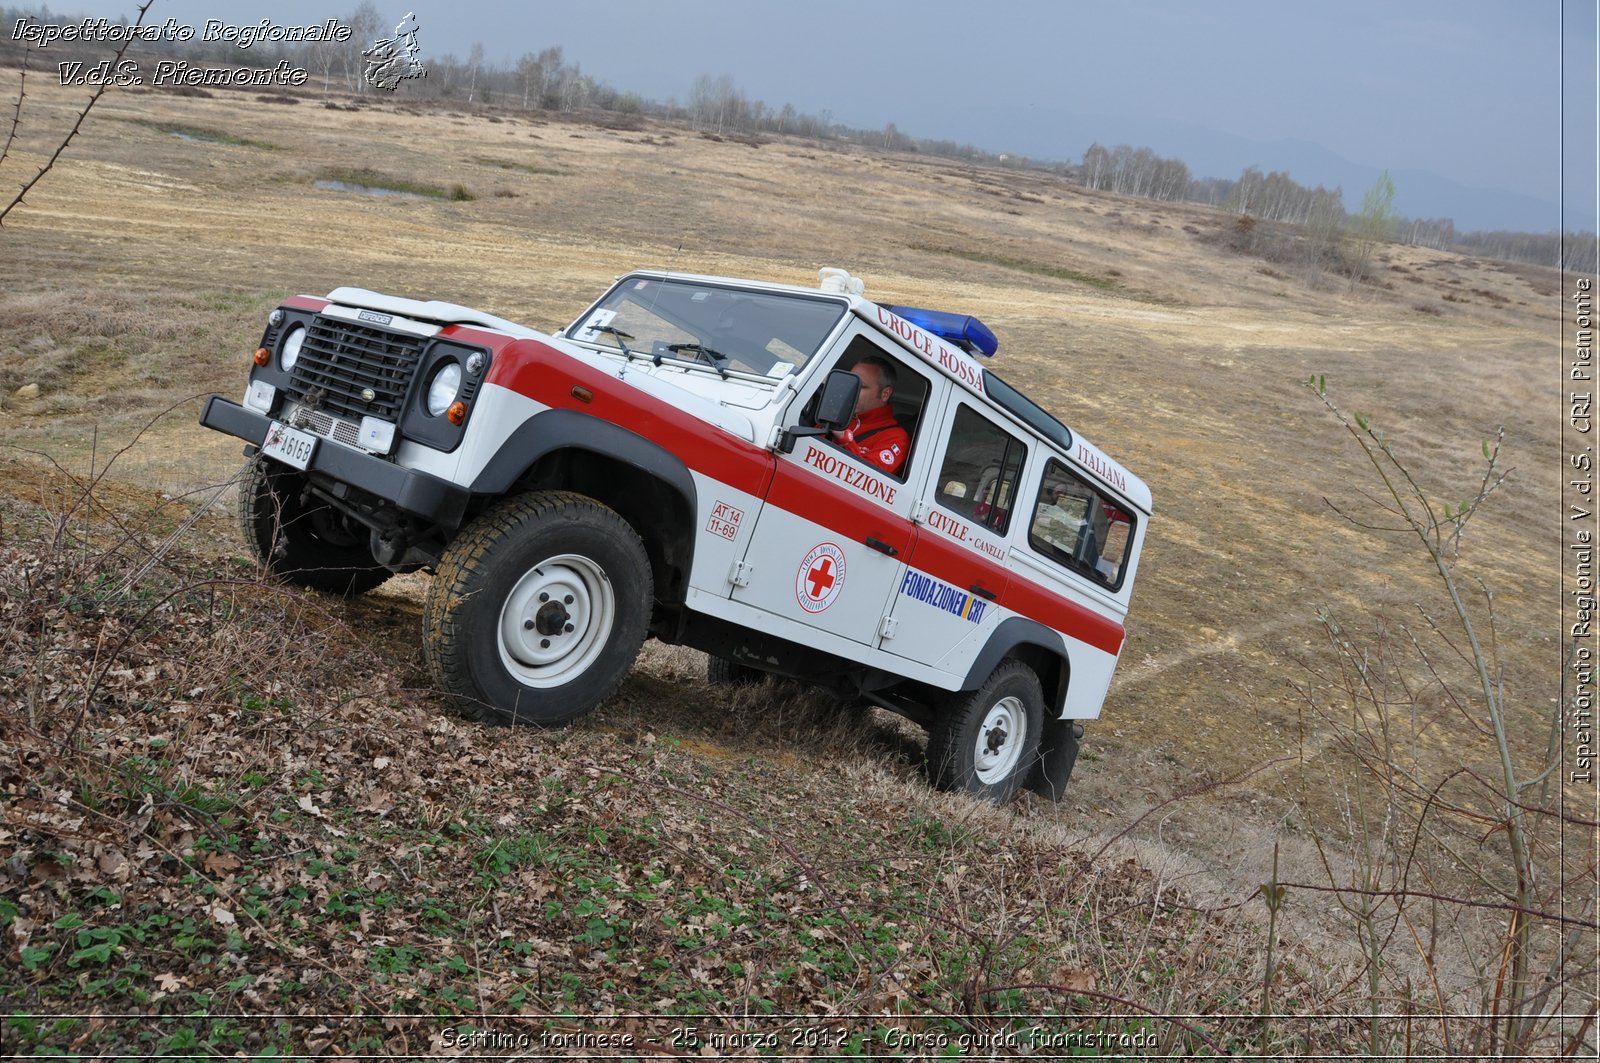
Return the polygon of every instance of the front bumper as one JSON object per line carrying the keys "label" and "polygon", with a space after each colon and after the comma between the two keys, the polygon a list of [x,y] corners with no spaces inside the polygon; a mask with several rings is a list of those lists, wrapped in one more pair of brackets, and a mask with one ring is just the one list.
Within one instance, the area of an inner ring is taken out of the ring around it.
{"label": "front bumper", "polygon": [[[462,523],[472,493],[439,477],[406,468],[324,438],[317,447],[307,472],[316,480],[344,484],[383,499],[400,509],[435,524],[456,528]],[[213,394],[207,401],[199,421],[203,426],[239,437],[259,449],[272,421],[267,417]]]}

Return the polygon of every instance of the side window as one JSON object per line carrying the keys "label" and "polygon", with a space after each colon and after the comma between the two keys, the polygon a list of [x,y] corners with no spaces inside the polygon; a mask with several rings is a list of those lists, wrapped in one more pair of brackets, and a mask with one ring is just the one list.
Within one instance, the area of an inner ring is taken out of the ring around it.
{"label": "side window", "polygon": [[1061,462],[1051,459],[1044,474],[1029,532],[1029,543],[1036,551],[1112,590],[1120,585],[1127,548],[1132,536],[1134,516],[1116,502],[1104,496]]}
{"label": "side window", "polygon": [[[855,373],[862,378],[862,392],[858,402],[855,444],[829,439],[830,443],[853,454],[861,460],[904,482],[913,465],[919,428],[928,400],[930,385],[926,378],[863,334],[853,339],[839,359],[835,368]],[[810,423],[822,390],[820,386],[807,402],[801,417],[802,423]]]}
{"label": "side window", "polygon": [[1008,529],[1017,491],[1019,474],[1026,457],[1026,448],[1020,441],[963,403],[957,409],[943,463],[936,481],[935,500],[942,506],[997,534],[1004,534]]}

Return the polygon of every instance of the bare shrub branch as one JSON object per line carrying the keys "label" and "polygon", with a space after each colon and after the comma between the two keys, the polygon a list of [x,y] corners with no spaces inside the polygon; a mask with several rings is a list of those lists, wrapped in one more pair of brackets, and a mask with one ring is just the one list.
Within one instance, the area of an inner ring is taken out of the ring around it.
{"label": "bare shrub branch", "polygon": [[[111,78],[106,78],[96,88],[82,109],[78,112],[71,128],[55,149],[48,160],[35,175],[23,184],[12,200],[0,209],[0,226],[11,211],[20,204],[28,193],[52,168],[77,135],[85,119],[111,83]],[[119,66],[128,48],[138,36],[137,31],[155,0],[146,0],[137,10],[137,17],[130,32],[116,51],[112,64],[113,68]],[[22,100],[19,88],[18,117],[19,122]],[[14,122],[12,133],[17,129]]]}
{"label": "bare shrub branch", "polygon": [[[1343,844],[1350,847],[1348,876],[1317,839],[1327,882],[1290,884],[1297,890],[1330,895],[1349,915],[1366,957],[1370,1054],[1383,1055],[1412,1045],[1412,1031],[1387,1025],[1383,1017],[1393,999],[1415,1008],[1415,984],[1394,970],[1386,946],[1401,926],[1410,937],[1438,1010],[1439,1041],[1449,1050],[1520,1059],[1560,1045],[1587,1046],[1592,1023],[1560,1011],[1569,990],[1591,999],[1597,962],[1574,945],[1600,931],[1592,902],[1569,908],[1568,893],[1596,874],[1592,849],[1571,864],[1561,832],[1591,825],[1559,805],[1550,783],[1560,749],[1560,710],[1554,712],[1536,752],[1523,753],[1510,724],[1493,591],[1482,579],[1456,573],[1467,526],[1512,473],[1501,466],[1504,429],[1482,444],[1485,466],[1470,497],[1441,504],[1424,489],[1386,435],[1361,414],[1347,414],[1327,396],[1324,379],[1313,377],[1308,386],[1356,442],[1387,496],[1370,502],[1401,525],[1385,528],[1329,506],[1364,532],[1398,531],[1419,545],[1451,605],[1440,617],[1417,605],[1425,627],[1386,623],[1381,613],[1365,643],[1325,611],[1319,615],[1337,663],[1335,669],[1309,669],[1325,686],[1293,684],[1314,714],[1333,730],[1335,749],[1351,758]],[[1472,755],[1432,783],[1422,775],[1418,749],[1450,718],[1468,724],[1455,734],[1479,742],[1476,757],[1497,763],[1498,771],[1483,772]],[[1446,934],[1472,974],[1472,986],[1446,991],[1436,949]],[[1463,991],[1479,993],[1477,1014],[1449,1006]],[[1477,584],[1477,597],[1465,588],[1463,578]],[[1426,903],[1425,921],[1413,910]]]}
{"label": "bare shrub branch", "polygon": [[0,150],[0,164],[3,164],[9,153],[21,124],[21,113],[26,94],[25,90],[28,67],[28,60],[31,53],[31,42],[25,41],[19,75],[18,95],[12,120],[5,144]]}

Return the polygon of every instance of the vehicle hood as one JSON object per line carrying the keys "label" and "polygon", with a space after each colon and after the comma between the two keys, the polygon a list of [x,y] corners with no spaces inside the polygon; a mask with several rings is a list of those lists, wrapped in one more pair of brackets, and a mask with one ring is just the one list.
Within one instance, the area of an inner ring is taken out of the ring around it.
{"label": "vehicle hood", "polygon": [[471,325],[489,328],[520,338],[545,338],[541,332],[482,311],[457,304],[435,300],[424,301],[384,294],[357,287],[339,287],[328,293],[326,298],[336,304],[388,313],[428,322]]}

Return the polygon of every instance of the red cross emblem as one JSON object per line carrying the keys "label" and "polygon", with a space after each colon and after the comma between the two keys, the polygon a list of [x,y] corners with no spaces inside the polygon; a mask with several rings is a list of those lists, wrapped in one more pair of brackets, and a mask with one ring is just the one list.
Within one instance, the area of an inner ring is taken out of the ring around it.
{"label": "red cross emblem", "polygon": [[831,572],[833,565],[832,559],[825,556],[811,569],[807,577],[807,581],[809,585],[809,596],[814,599],[821,598],[824,592],[833,586],[835,579]]}
{"label": "red cross emblem", "polygon": [[795,589],[799,605],[808,613],[818,613],[830,606],[843,586],[846,570],[845,556],[841,548],[834,543],[821,543],[807,553],[798,568]]}

